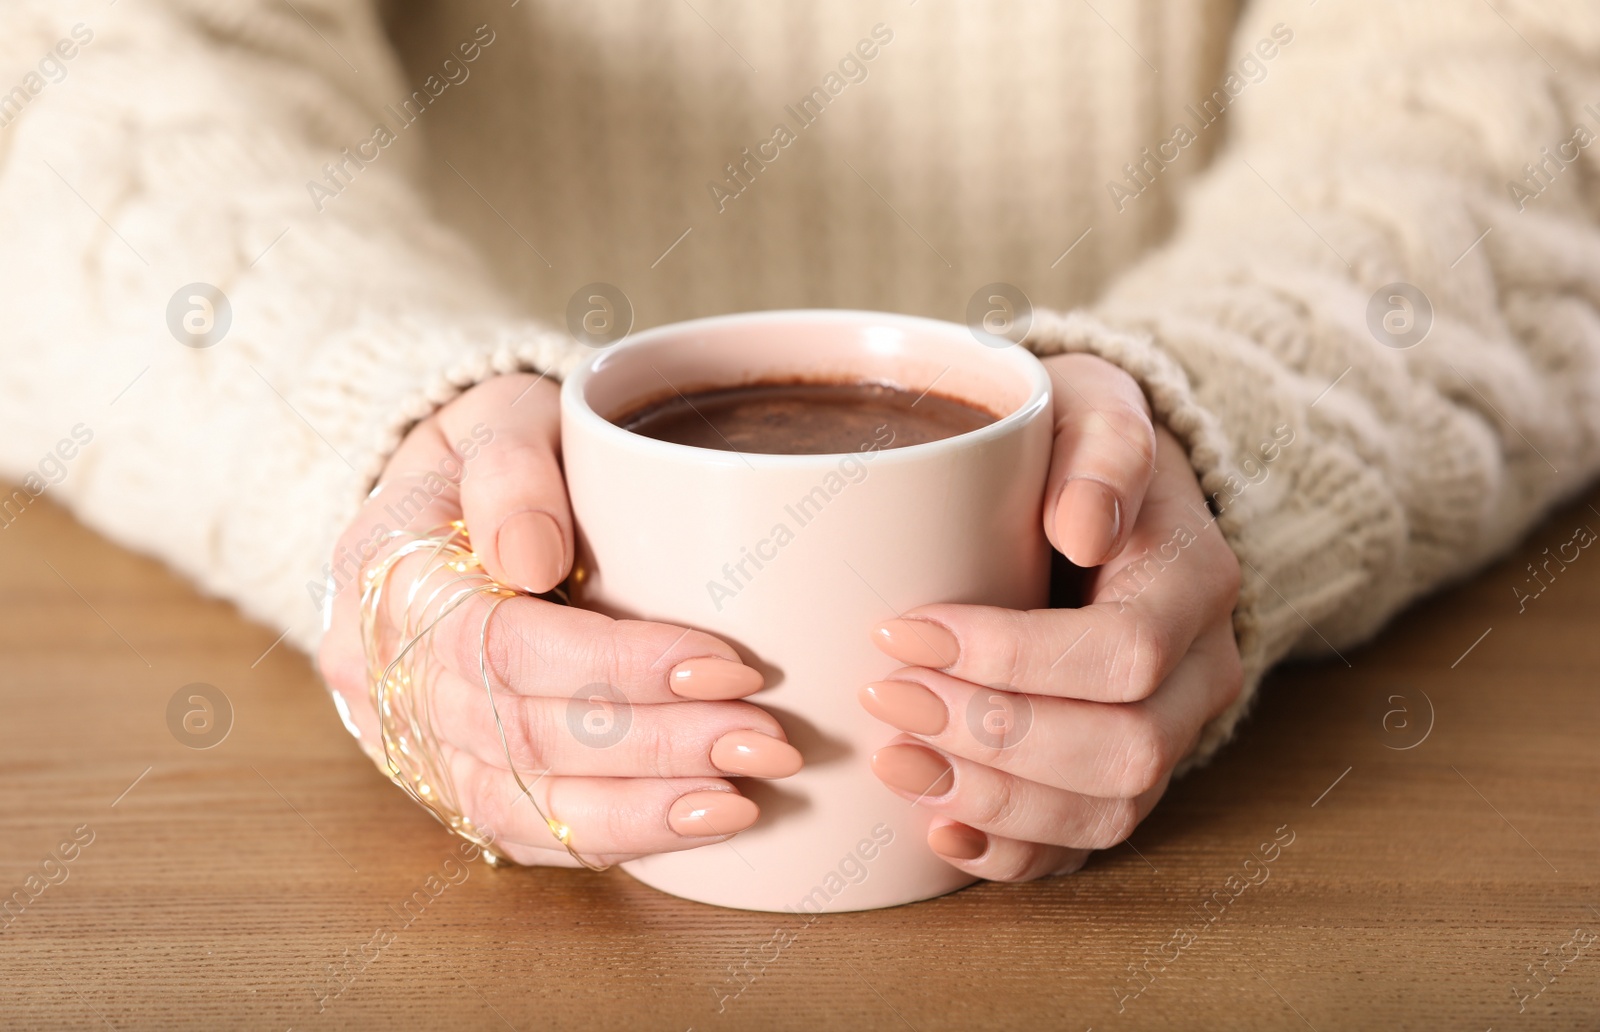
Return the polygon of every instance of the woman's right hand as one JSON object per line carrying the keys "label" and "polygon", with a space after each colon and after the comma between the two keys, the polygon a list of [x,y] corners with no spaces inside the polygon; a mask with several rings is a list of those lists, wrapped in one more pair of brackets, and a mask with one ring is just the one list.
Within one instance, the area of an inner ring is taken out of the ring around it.
{"label": "woman's right hand", "polygon": [[[708,634],[660,623],[611,619],[598,613],[519,595],[496,609],[487,634],[487,670],[507,739],[503,745],[479,672],[479,637],[489,599],[479,594],[440,623],[432,634],[438,672],[432,706],[440,759],[449,767],[464,815],[491,833],[497,851],[522,864],[577,866],[520,790],[507,764],[507,752],[546,814],[569,827],[572,847],[592,862],[609,863],[718,842],[752,825],[759,812],[724,776],[787,777],[802,763],[773,716],[742,699],[762,688],[762,677],[727,644]],[[331,619],[319,652],[319,665],[347,726],[380,766],[384,757],[361,644],[357,563],[394,529],[425,533],[463,517],[475,550],[494,579],[539,594],[565,579],[573,562],[573,525],[559,462],[558,387],[548,380],[516,374],[497,377],[468,391],[411,430],[388,463],[376,489],[335,549]],[[403,587],[412,568],[401,565],[391,583]]]}

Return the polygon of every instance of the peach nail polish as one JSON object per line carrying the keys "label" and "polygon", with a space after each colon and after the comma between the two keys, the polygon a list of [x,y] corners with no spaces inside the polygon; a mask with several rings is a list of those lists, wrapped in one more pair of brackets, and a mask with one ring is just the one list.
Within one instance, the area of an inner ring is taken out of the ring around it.
{"label": "peach nail polish", "polygon": [[668,682],[670,690],[680,697],[698,700],[716,701],[742,698],[763,688],[763,679],[758,671],[741,663],[717,657],[698,657],[678,664],[669,673]]}
{"label": "peach nail polish", "polygon": [[536,510],[523,510],[507,516],[498,529],[495,540],[500,562],[511,578],[527,582],[526,587],[534,591],[547,591],[560,582],[564,573],[564,541],[559,527],[549,514]]}
{"label": "peach nail polish", "polygon": [[941,796],[949,792],[954,784],[954,770],[945,758],[930,749],[918,745],[898,744],[883,748],[873,755],[871,763],[874,773],[889,786],[917,797],[930,796]]}
{"label": "peach nail polish", "polygon": [[982,856],[988,847],[988,836],[979,830],[963,824],[949,824],[930,829],[927,840],[930,847],[938,854],[957,860],[970,861]]}
{"label": "peach nail polish", "polygon": [[743,729],[727,733],[717,740],[710,752],[711,763],[718,769],[730,774],[766,778],[786,778],[798,772],[804,764],[801,754],[788,743],[754,730]]}
{"label": "peach nail polish", "polygon": [[732,791],[705,790],[686,794],[675,801],[668,811],[668,825],[677,834],[687,837],[718,836],[730,835],[745,830],[754,824],[759,815],[759,808],[754,802]]}
{"label": "peach nail polish", "polygon": [[1069,558],[1079,565],[1092,566],[1105,562],[1120,530],[1120,504],[1116,496],[1107,485],[1086,477],[1069,479],[1062,492],[1055,513],[1057,532]]}
{"label": "peach nail polish", "polygon": [[859,690],[858,697],[863,707],[875,717],[903,731],[921,735],[935,735],[943,731],[948,722],[948,708],[941,698],[922,685],[911,681],[884,680],[867,684]]}
{"label": "peach nail polish", "polygon": [[908,665],[929,667],[939,669],[951,666],[959,656],[959,642],[952,633],[940,625],[921,619],[891,619],[876,625],[871,633],[874,644],[882,651]]}

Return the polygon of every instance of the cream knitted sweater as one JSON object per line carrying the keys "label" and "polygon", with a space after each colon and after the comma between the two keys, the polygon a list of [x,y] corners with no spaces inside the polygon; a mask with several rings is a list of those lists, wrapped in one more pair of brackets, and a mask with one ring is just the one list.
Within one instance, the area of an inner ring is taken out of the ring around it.
{"label": "cream knitted sweater", "polygon": [[[1600,10],[1581,0],[1323,3],[1134,0],[1000,5],[880,2],[460,2],[387,11],[363,0],[7,0],[0,21],[0,471],[25,487],[0,506],[12,527],[42,491],[115,539],[158,555],[310,649],[322,631],[314,595],[333,541],[408,426],[473,383],[508,369],[567,370],[582,354],[566,332],[566,300],[580,284],[609,281],[631,298],[637,327],[723,310],[804,305],[895,309],[960,320],[980,284],[1013,282],[1038,306],[1028,344],[1039,352],[1092,351],[1130,370],[1186,447],[1246,573],[1236,621],[1249,679],[1244,699],[1205,736],[1203,754],[1227,737],[1265,668],[1285,655],[1350,647],[1412,599],[1500,553],[1600,467],[1600,147]],[[227,333],[213,347],[182,347],[169,323],[169,301],[211,283],[227,297]]]}

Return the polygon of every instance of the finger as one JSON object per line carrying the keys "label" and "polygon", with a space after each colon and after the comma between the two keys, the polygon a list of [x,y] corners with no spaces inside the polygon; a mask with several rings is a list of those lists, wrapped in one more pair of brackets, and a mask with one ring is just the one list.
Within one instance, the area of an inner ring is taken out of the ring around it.
{"label": "finger", "polygon": [[1153,788],[1192,747],[1204,725],[1237,698],[1243,679],[1230,621],[1224,617],[1202,634],[1165,683],[1149,699],[1124,705],[1023,694],[975,685],[937,671],[910,667],[895,672],[889,679],[864,686],[859,695],[862,705],[877,718],[944,751],[1034,781],[1097,797],[1133,798]]}
{"label": "finger", "polygon": [[1151,695],[1185,653],[1206,614],[1184,605],[1161,606],[1142,599],[1138,611],[1118,612],[1115,606],[1093,606],[1080,609],[1017,611],[997,607],[945,604],[917,607],[900,619],[879,624],[878,647],[905,664],[943,671],[974,684],[1003,686],[1032,694],[1110,702],[1133,702]]}
{"label": "finger", "polygon": [[[607,863],[642,855],[689,849],[727,839],[755,823],[760,807],[737,792],[727,781],[710,778],[657,779],[564,777],[524,778],[524,783],[547,817],[568,828],[571,846],[590,860]],[[465,814],[481,829],[487,829],[495,844],[512,843],[553,855],[567,852],[507,770],[488,766],[469,754],[446,746],[440,750],[449,766]]]}
{"label": "finger", "polygon": [[1098,566],[1117,553],[1136,521],[1149,482],[1156,469],[1155,434],[1148,404],[1138,384],[1122,369],[1093,355],[1077,354],[1054,358],[1046,362],[1054,377],[1055,440],[1046,491],[1045,530],[1053,546],[1079,566]]}
{"label": "finger", "polygon": [[439,412],[439,428],[465,472],[461,485],[461,505],[474,548],[492,577],[534,593],[549,591],[565,578],[573,563],[573,527],[563,476],[558,462],[559,426],[558,389],[542,375],[517,374],[497,377],[476,387]]}
{"label": "finger", "polygon": [[871,763],[875,775],[896,794],[936,813],[991,834],[1022,840],[1080,849],[1104,849],[1123,841],[1157,802],[1167,780],[1133,800],[1097,798],[1034,782],[930,747],[904,736],[874,753]]}
{"label": "finger", "polygon": [[930,827],[927,841],[933,851],[952,866],[987,880],[1007,882],[1019,882],[1078,870],[1089,856],[1090,851],[1023,841],[990,834],[956,821],[937,818]]}
{"label": "finger", "polygon": [[1034,694],[1122,703],[1148,698],[1176,667],[1201,629],[1232,610],[1238,591],[1238,562],[1200,499],[1193,477],[1168,450],[1180,447],[1163,433],[1164,471],[1153,486],[1128,551],[1141,558],[1135,565],[1120,556],[1110,566],[1093,604],[1080,608],[1022,612],[995,607],[941,604],[918,607],[873,628],[873,640],[881,650],[909,665],[939,669],[975,684],[998,685]]}
{"label": "finger", "polygon": [[771,714],[749,703],[685,701],[667,705],[631,705],[598,692],[577,691],[566,699],[497,693],[492,707],[481,686],[450,677],[435,696],[435,723],[439,736],[493,767],[517,769],[525,778],[544,773],[554,776],[641,777],[746,776],[785,779],[800,770],[803,761],[798,751],[787,743],[783,728]]}
{"label": "finger", "polygon": [[578,690],[594,690],[632,704],[676,702],[683,699],[724,700],[747,696],[764,686],[760,672],[742,663],[733,647],[704,632],[648,621],[616,620],[597,612],[523,596],[505,599],[488,616],[493,600],[479,596],[468,600],[433,631],[433,651],[456,676],[481,688],[485,670],[495,691],[568,699]]}

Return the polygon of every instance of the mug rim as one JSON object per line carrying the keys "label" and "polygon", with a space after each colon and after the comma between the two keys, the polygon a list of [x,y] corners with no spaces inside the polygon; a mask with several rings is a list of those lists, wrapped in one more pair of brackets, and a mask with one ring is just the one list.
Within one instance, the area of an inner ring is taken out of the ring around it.
{"label": "mug rim", "polygon": [[585,359],[564,377],[560,394],[561,418],[574,420],[586,431],[610,443],[668,459],[693,459],[697,464],[762,466],[787,469],[834,465],[857,451],[799,454],[742,452],[663,441],[626,430],[593,410],[583,390],[589,378],[629,349],[708,328],[734,324],[756,325],[780,321],[861,326],[889,324],[907,330],[965,337],[975,347],[988,349],[997,361],[1010,364],[1029,384],[1028,396],[1017,408],[985,426],[938,440],[876,451],[873,463],[915,461],[954,447],[971,447],[1009,434],[1033,418],[1052,401],[1049,373],[1039,359],[1019,343],[998,350],[981,343],[966,325],[922,316],[867,310],[818,308],[763,310],[722,314],[664,324],[628,336]]}

